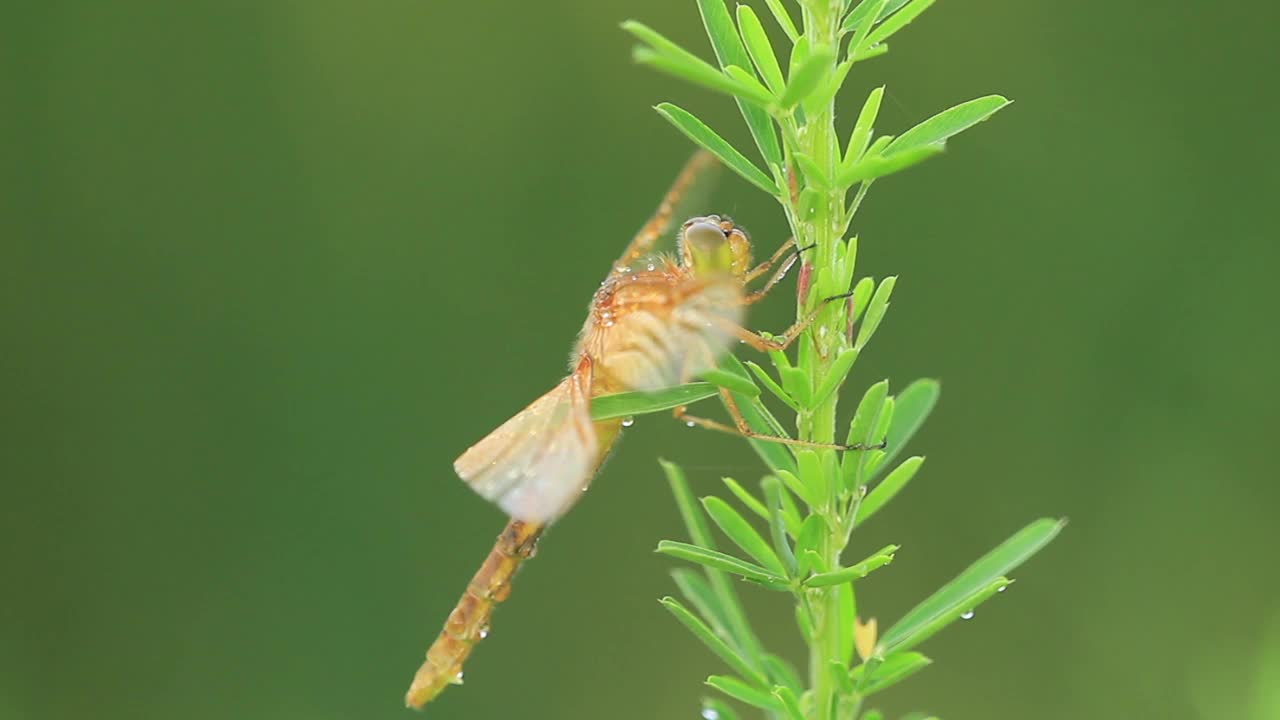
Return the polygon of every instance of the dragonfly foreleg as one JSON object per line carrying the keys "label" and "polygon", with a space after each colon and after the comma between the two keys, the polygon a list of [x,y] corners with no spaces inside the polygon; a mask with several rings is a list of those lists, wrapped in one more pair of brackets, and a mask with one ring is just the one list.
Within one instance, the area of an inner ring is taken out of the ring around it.
{"label": "dragonfly foreleg", "polygon": [[799,320],[780,334],[768,337],[740,326],[734,326],[732,330],[735,336],[743,342],[760,351],[764,352],[774,350],[781,351],[787,349],[816,318],[821,311],[830,303],[850,297],[853,293],[845,293],[824,298],[816,308],[803,318]]}

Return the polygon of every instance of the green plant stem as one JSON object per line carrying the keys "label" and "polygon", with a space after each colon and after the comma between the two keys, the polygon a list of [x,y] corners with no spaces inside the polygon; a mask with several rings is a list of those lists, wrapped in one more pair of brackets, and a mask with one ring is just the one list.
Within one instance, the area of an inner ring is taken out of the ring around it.
{"label": "green plant stem", "polygon": [[[810,679],[813,690],[811,716],[817,720],[832,720],[837,691],[829,668],[832,662],[845,662],[840,656],[840,638],[839,585],[807,591],[814,593],[814,636],[810,640]],[[815,283],[823,269],[833,267],[837,254],[836,246],[844,227],[843,192],[830,188],[813,204],[811,216],[800,218],[800,231],[805,234],[802,245],[815,245],[811,277]],[[846,336],[842,329],[845,313],[843,303],[836,303],[823,311],[802,341],[812,343],[808,371],[812,388],[820,387]],[[834,100],[830,99],[820,108],[809,107],[800,139],[804,151],[828,177],[834,177],[839,162],[834,121]],[[838,47],[841,3],[837,0],[818,0],[807,5],[804,12],[805,34],[813,46]],[[838,393],[832,393],[828,399],[798,418],[798,431],[802,439],[826,443],[834,442]],[[839,567],[845,538],[838,525],[834,493],[822,510],[829,524],[820,550],[828,567]],[[802,317],[820,299],[812,293],[798,299],[798,316]],[[837,53],[833,52],[830,72],[835,72]]]}

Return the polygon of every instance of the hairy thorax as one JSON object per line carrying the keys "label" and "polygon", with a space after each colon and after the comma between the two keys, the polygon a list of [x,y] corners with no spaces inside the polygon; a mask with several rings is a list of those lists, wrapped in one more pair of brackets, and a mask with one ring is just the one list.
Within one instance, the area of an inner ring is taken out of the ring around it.
{"label": "hairy thorax", "polygon": [[646,259],[626,271],[612,273],[597,291],[570,364],[576,365],[584,355],[592,362],[591,395],[632,390],[653,390],[689,381],[693,374],[709,367],[714,354],[707,343],[725,334],[723,329],[740,317],[740,290],[726,278],[692,278],[688,269],[668,257]]}

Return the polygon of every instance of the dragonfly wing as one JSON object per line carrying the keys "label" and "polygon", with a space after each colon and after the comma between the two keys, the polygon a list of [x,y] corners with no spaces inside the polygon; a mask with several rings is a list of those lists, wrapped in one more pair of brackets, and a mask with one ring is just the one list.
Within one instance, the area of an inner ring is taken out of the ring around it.
{"label": "dragonfly wing", "polygon": [[634,265],[637,261],[654,252],[656,242],[669,235],[674,223],[679,223],[688,217],[703,214],[712,191],[721,173],[722,167],[717,159],[706,150],[699,150],[688,160],[653,214],[641,228],[616,262],[614,271]]}
{"label": "dragonfly wing", "polygon": [[558,519],[581,495],[595,467],[598,452],[596,434],[590,419],[590,407],[583,374],[575,373],[467,450],[453,463],[456,473],[482,496],[495,503],[511,517],[527,522],[546,524]]}
{"label": "dragonfly wing", "polygon": [[631,390],[654,391],[688,382],[704,371],[713,368],[735,339],[734,330],[742,322],[743,306],[740,287],[729,277],[709,281],[690,279],[674,291],[679,300],[673,304],[642,303],[622,314],[612,327],[605,329],[599,340],[599,362],[603,372],[619,384]]}

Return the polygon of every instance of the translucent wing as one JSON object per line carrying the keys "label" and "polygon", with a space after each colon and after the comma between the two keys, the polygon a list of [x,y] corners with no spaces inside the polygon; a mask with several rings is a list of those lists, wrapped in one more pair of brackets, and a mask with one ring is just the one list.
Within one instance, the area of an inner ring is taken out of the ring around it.
{"label": "translucent wing", "polygon": [[636,283],[621,289],[615,302],[616,319],[611,326],[596,328],[591,348],[597,364],[597,371],[606,375],[615,383],[628,389],[652,391],[688,382],[702,372],[713,367],[733,343],[735,329],[742,321],[743,305],[740,286],[727,276],[710,280],[688,279],[679,287],[647,287],[648,283]]}
{"label": "translucent wing", "polygon": [[596,434],[591,422],[589,400],[586,394],[587,373],[575,373],[467,450],[453,463],[456,473],[482,496],[495,503],[511,517],[531,523],[546,524],[558,519],[582,494],[595,467],[598,452]]}
{"label": "translucent wing", "polygon": [[707,151],[699,150],[687,161],[654,213],[636,234],[615,264],[615,270],[632,266],[654,252],[657,240],[670,233],[673,223],[678,223],[691,216],[704,214],[705,206],[720,174],[721,166],[718,160]]}

